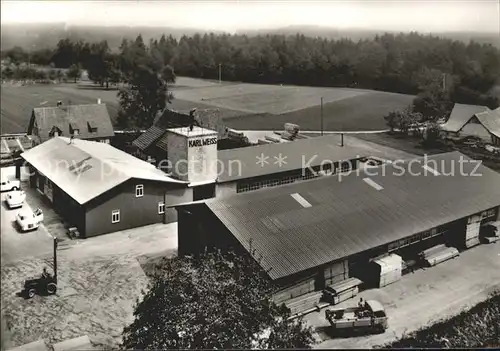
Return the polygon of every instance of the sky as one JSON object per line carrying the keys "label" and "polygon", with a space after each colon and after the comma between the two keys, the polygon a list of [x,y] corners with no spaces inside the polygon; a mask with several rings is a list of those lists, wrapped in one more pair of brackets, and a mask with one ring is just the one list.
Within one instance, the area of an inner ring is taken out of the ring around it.
{"label": "sky", "polygon": [[81,0],[51,1],[23,1],[1,1],[1,23],[31,23],[64,22],[71,25],[140,26],[157,26],[211,30],[219,30],[231,32],[246,29],[266,29],[298,25],[313,25],[339,28],[434,32],[461,31],[500,32],[500,0],[467,0],[463,1],[423,0],[375,1],[377,0],[353,1],[328,0],[324,1],[254,1],[250,0],[230,1],[125,1],[85,1]]}

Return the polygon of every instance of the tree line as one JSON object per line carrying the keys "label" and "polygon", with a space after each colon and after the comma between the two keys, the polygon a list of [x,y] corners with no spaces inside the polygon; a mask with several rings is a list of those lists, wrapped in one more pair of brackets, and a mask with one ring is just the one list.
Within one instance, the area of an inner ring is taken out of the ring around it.
{"label": "tree line", "polygon": [[[262,83],[363,88],[418,95],[412,107],[428,120],[448,114],[453,102],[482,105],[495,108],[499,105],[498,98],[489,92],[500,81],[500,51],[491,45],[474,42],[467,43],[416,33],[386,34],[370,39],[355,41],[348,39],[334,40],[307,37],[303,35],[263,35],[251,37],[244,35],[213,34],[182,36],[179,40],[169,35],[144,43],[141,34],[134,40],[124,39],[118,50],[111,50],[107,42],[88,43],[81,40],[62,39],[53,50],[46,49],[29,52],[17,47],[1,54],[13,62],[26,61],[42,65],[51,63],[57,68],[87,69],[90,79],[102,86],[123,82],[129,86],[135,86],[135,96],[122,94],[121,103],[129,113],[143,111],[141,118],[134,118],[143,126],[148,126],[156,113],[163,108],[162,95],[167,93],[167,83],[175,81],[175,74],[206,79],[218,79],[220,73],[223,80]],[[148,108],[140,104],[147,101]]]}
{"label": "tree line", "polygon": [[[422,81],[429,78],[441,80],[446,73],[455,100],[470,100],[485,99],[500,75],[500,50],[488,44],[480,44],[472,41],[468,44],[443,38],[415,33],[394,35],[386,33],[371,40],[360,40],[356,42],[349,39],[333,40],[306,37],[299,34],[294,36],[266,35],[251,37],[244,35],[212,34],[184,36],[179,39],[164,35],[158,40],[150,39],[148,48],[153,56],[164,64],[174,67],[177,74],[199,78],[218,79],[220,63],[223,79],[250,82],[326,86],[344,86],[416,94],[421,90]],[[107,41],[92,43],[62,39],[54,50],[45,49],[31,53],[33,63],[46,64],[54,61],[56,68],[67,68],[77,63],[87,66],[115,62],[119,52],[111,53]],[[4,53],[5,57],[18,55],[23,49],[14,48]],[[30,53],[24,52],[24,61]]]}

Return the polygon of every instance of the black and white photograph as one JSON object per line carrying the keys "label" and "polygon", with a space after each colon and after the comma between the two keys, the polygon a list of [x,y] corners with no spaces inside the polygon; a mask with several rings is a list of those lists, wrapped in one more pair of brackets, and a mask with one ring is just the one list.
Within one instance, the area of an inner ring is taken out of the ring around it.
{"label": "black and white photograph", "polygon": [[185,0],[59,1],[1,0],[0,170],[1,182],[1,351],[167,350],[174,349],[500,349],[500,0]]}

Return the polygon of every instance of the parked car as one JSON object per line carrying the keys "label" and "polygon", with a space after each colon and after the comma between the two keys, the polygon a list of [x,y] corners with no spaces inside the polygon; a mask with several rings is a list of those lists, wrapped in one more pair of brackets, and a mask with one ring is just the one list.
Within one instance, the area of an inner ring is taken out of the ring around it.
{"label": "parked car", "polygon": [[29,210],[27,211],[21,211],[17,214],[16,218],[16,222],[19,227],[23,232],[37,229],[42,222],[44,218],[42,210],[38,208],[34,211]]}
{"label": "parked car", "polygon": [[20,185],[20,181],[18,180],[16,180],[2,179],[0,188],[1,192],[8,191],[13,191],[18,190],[21,188]]}
{"label": "parked car", "polygon": [[17,190],[8,194],[6,200],[7,204],[10,209],[22,207],[23,204],[26,198],[26,195],[24,191],[21,191]]}

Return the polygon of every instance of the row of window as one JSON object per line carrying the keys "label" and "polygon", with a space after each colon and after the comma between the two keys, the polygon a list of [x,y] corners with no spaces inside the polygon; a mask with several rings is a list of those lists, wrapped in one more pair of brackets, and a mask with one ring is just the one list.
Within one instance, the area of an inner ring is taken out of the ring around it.
{"label": "row of window", "polygon": [[[306,174],[301,173],[295,175],[272,179],[265,179],[260,181],[248,182],[242,182],[237,184],[237,193],[252,191],[268,187],[274,187],[295,182],[295,181],[306,180],[312,179],[324,175],[331,175],[336,174],[337,167],[335,166],[333,172],[330,167],[323,167],[324,172],[318,171],[313,172],[307,171]],[[341,165],[340,172],[346,172],[351,170],[351,162],[342,162]]]}
{"label": "row of window", "polygon": [[408,246],[414,243],[430,238],[443,233],[443,232],[438,231],[437,227],[432,229],[421,233],[420,233],[410,237],[399,240],[389,244],[388,247],[388,251],[392,251],[405,246]]}
{"label": "row of window", "polygon": [[[119,223],[120,221],[120,211],[118,208],[117,210],[113,210],[111,216],[112,217],[111,220],[112,223]],[[165,212],[165,204],[163,201],[158,203],[158,214],[164,214]]]}

